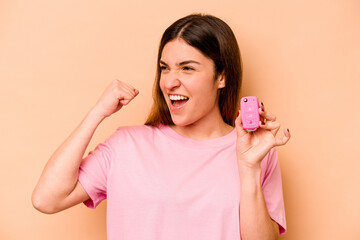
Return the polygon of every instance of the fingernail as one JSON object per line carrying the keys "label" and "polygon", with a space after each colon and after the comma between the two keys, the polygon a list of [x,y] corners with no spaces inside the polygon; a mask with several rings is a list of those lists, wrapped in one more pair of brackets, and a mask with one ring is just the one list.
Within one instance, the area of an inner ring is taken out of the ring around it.
{"label": "fingernail", "polygon": [[261,105],[264,106],[263,102],[261,102]]}
{"label": "fingernail", "polygon": [[288,133],[290,133],[289,129],[287,128]]}
{"label": "fingernail", "polygon": [[237,113],[237,118],[239,115],[239,110]]}

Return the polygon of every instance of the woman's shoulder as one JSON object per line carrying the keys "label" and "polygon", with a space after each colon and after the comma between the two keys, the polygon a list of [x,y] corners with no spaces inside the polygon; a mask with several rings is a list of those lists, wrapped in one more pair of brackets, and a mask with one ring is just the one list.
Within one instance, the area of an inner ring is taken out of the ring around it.
{"label": "woman's shoulder", "polygon": [[140,125],[127,125],[123,126],[119,126],[116,130],[116,132],[126,132],[139,133],[143,133],[157,131],[157,130],[162,127],[160,125],[158,126]]}
{"label": "woman's shoulder", "polygon": [[156,135],[163,131],[166,126],[162,125],[153,126],[147,125],[127,125],[125,126],[121,126],[117,128],[115,133],[114,134],[114,135],[121,136],[130,136],[134,137],[139,136],[143,137]]}
{"label": "woman's shoulder", "polygon": [[125,125],[123,126],[119,126],[110,136],[109,135],[105,141],[105,142],[110,145],[118,146],[119,143],[128,142],[126,143],[134,142],[138,142],[149,141],[149,139],[152,139],[158,135],[159,130],[159,126],[137,125]]}

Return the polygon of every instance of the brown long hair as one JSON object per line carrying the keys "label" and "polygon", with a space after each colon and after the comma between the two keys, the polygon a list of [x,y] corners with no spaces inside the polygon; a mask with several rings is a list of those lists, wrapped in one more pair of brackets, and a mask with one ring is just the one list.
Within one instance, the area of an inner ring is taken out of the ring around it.
{"label": "brown long hair", "polygon": [[211,15],[196,14],[192,14],[178,20],[166,29],[161,39],[157,59],[157,68],[155,80],[153,88],[153,98],[154,102],[150,113],[144,125],[155,126],[159,124],[170,125],[174,125],[170,113],[160,87],[160,75],[161,77],[160,61],[163,49],[166,43],[180,37],[191,46],[196,48],[206,56],[213,60],[215,67],[215,78],[224,72],[225,80],[225,87],[220,89],[219,98],[219,106],[222,117],[225,123],[234,126],[237,112],[239,108],[240,90],[242,79],[242,65],[240,51],[234,34],[228,25],[220,19]]}

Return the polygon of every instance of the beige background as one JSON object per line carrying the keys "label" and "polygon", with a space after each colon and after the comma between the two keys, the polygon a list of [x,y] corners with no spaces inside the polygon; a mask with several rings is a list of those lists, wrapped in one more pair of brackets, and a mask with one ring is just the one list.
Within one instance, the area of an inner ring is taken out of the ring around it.
{"label": "beige background", "polygon": [[120,125],[134,125],[143,123],[151,106],[151,90],[155,74],[156,54],[161,35],[167,26],[177,19],[193,12],[201,12],[213,14],[225,20],[235,32],[241,49],[244,69],[243,95],[257,95],[264,103],[267,109],[276,114],[283,127],[289,127],[293,137],[287,146],[279,149],[283,178],[288,230],[282,240],[360,239],[360,186],[359,108],[360,72],[360,2],[356,0],[258,1],[254,0],[220,1],[199,0],[165,1],[87,1],[76,0],[51,1],[1,0],[0,5],[0,108],[1,112],[0,167],[0,239],[8,240],[77,239],[106,239],[105,202],[95,210],[89,210],[83,204],[54,215],[41,214],[32,208],[30,199],[31,193],[49,156],[82,119],[87,112],[95,103],[107,84],[115,78],[128,82],[140,90],[140,95],[128,106],[101,124],[90,145],[89,150],[102,141]]}

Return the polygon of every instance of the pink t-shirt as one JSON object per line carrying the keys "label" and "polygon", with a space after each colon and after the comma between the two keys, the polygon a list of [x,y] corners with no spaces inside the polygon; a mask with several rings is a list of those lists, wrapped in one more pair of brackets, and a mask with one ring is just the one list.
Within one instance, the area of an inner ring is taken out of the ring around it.
{"label": "pink t-shirt", "polygon": [[[233,240],[240,239],[239,219],[240,183],[236,155],[236,129],[224,136],[204,141],[199,141],[182,136],[168,126],[152,127],[144,126],[121,127],[104,142],[100,144],[86,157],[81,165],[79,173],[79,181],[88,193],[91,199],[85,202],[86,207],[95,208],[102,200],[107,199],[107,235],[109,240],[158,240],[181,239],[214,240]],[[282,190],[281,175],[276,151],[274,147],[266,156],[262,162],[262,170],[261,183],[267,207],[271,218],[279,224],[281,235],[285,232],[286,224]]]}

